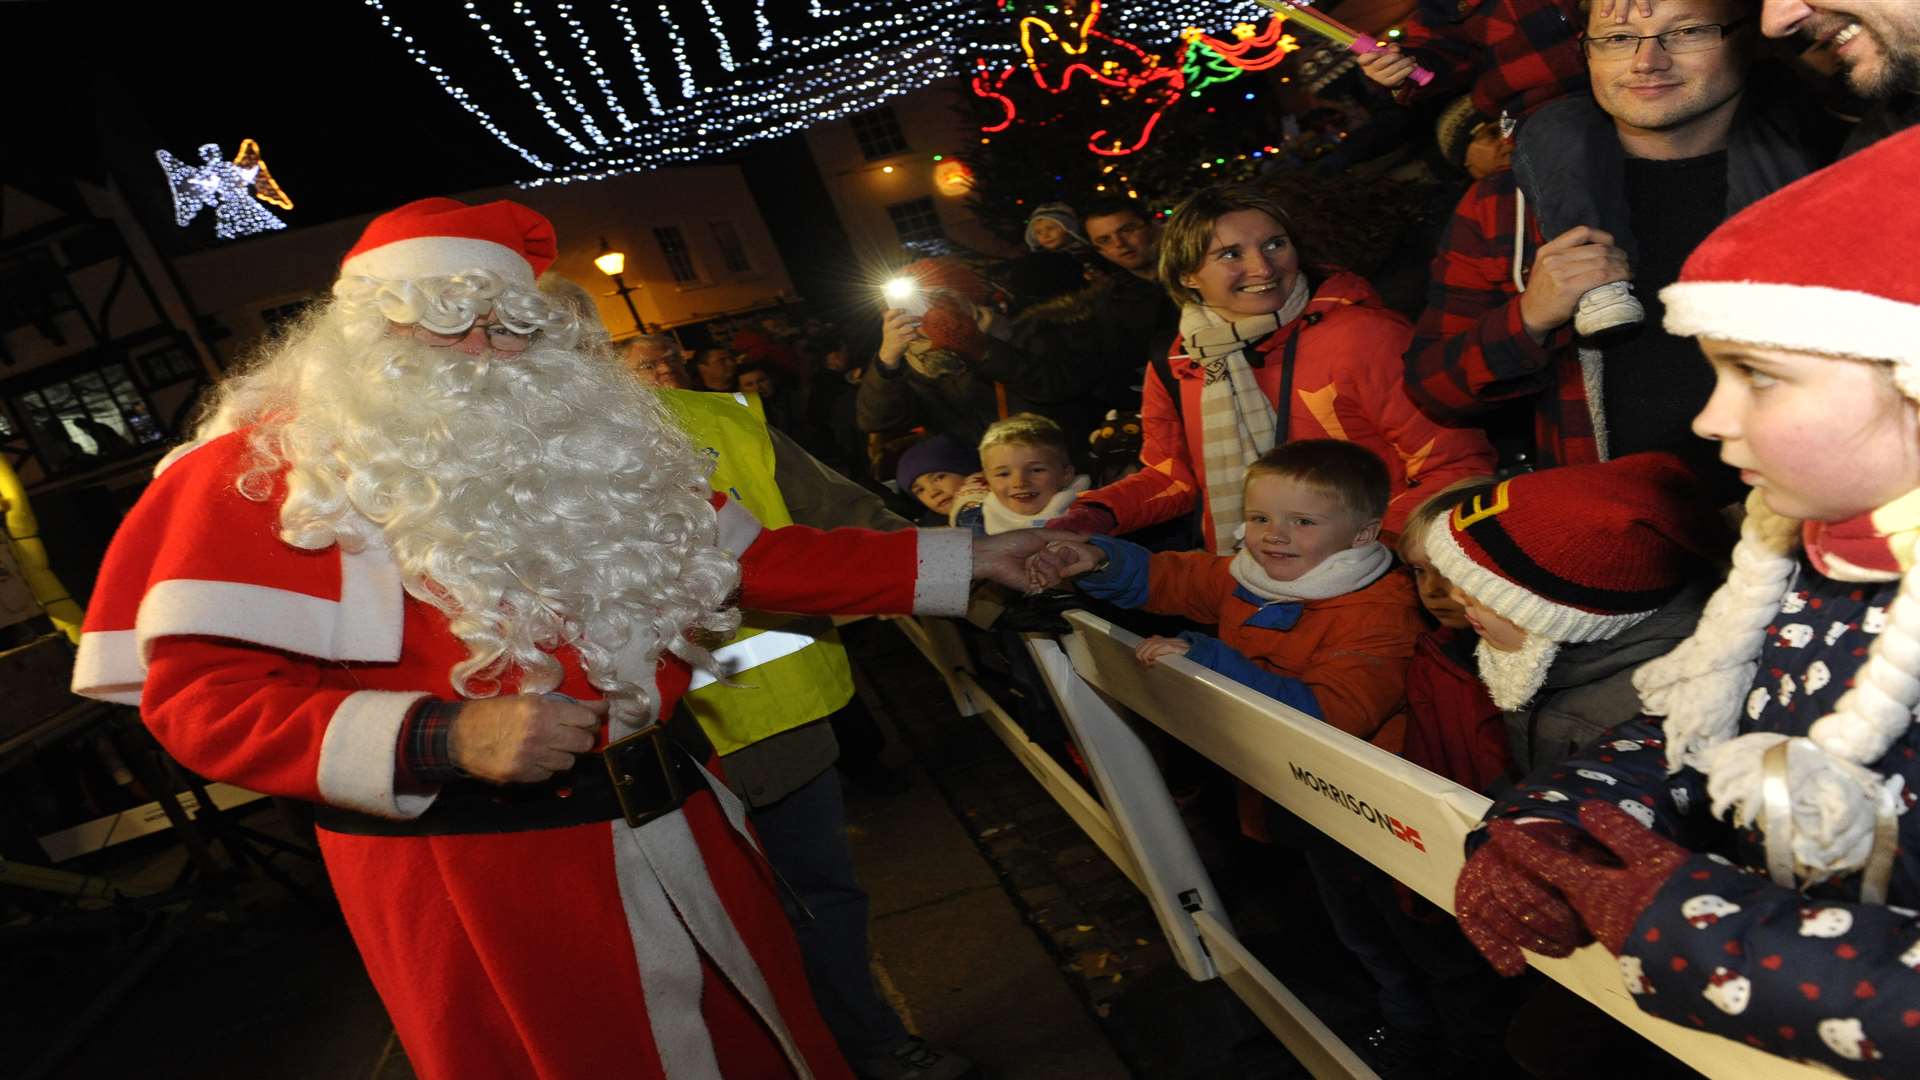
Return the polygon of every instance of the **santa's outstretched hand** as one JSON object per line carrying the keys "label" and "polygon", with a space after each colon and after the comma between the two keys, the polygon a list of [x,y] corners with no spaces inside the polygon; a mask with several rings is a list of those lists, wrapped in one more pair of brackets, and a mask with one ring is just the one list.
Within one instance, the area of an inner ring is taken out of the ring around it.
{"label": "santa's outstretched hand", "polygon": [[1546,842],[1507,822],[1491,823],[1492,842],[1510,862],[1558,890],[1578,913],[1597,941],[1618,956],[1638,919],[1673,873],[1692,856],[1687,850],[1658,835],[1613,804],[1595,800],[1580,805],[1580,826],[1613,857],[1609,860],[1592,851],[1569,851]]}

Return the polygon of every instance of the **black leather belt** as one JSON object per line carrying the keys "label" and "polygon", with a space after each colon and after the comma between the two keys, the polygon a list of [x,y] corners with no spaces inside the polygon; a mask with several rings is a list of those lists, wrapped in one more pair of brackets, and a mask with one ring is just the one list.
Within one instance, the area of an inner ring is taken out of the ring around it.
{"label": "black leather belt", "polygon": [[473,779],[445,784],[426,812],[408,821],[383,818],[322,804],[316,807],[316,825],[334,832],[370,836],[423,836],[534,831],[623,819],[634,829],[679,808],[689,795],[704,788],[707,783],[690,750],[660,725],[609,744],[600,751],[578,756],[574,769],[536,784],[494,785]]}

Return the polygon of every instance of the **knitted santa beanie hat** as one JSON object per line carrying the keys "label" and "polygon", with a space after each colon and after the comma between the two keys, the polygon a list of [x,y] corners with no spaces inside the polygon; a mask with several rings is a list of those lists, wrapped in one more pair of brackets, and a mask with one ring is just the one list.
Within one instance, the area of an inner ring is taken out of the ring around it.
{"label": "knitted santa beanie hat", "polygon": [[1557,468],[1515,477],[1431,523],[1425,538],[1427,553],[1435,569],[1469,596],[1530,633],[1564,645],[1607,639],[1650,616],[1700,573],[1719,531],[1711,515],[1702,511],[1691,472],[1673,455],[1644,452],[1601,464]]}
{"label": "knitted santa beanie hat", "polygon": [[[1728,579],[1710,601],[1694,634],[1668,655],[1642,666],[1633,678],[1648,714],[1663,716],[1670,770],[1690,765],[1706,774],[1714,812],[1751,828],[1763,815],[1764,756],[1785,741],[1792,814],[1791,854],[1801,877],[1817,880],[1861,868],[1873,846],[1876,818],[1898,812],[1901,783],[1869,769],[1910,726],[1920,694],[1920,567],[1906,572],[1884,629],[1832,713],[1814,722],[1806,738],[1737,733],[1768,628],[1796,574],[1802,523],[1771,512],[1757,490],[1747,498],[1747,515]],[[1920,275],[1913,275],[1907,245],[1920,219],[1902,181],[1920,168],[1920,129],[1892,137],[1777,192],[1723,223],[1688,259],[1677,282],[1662,291],[1668,332],[1890,364],[1895,383],[1908,398],[1920,401]]]}
{"label": "knitted santa beanie hat", "polygon": [[962,261],[949,257],[916,261],[902,270],[902,275],[914,278],[926,296],[928,307],[920,322],[919,333],[935,346],[970,358],[978,356],[985,349],[985,340],[976,315],[976,308],[989,304],[993,297],[993,286]]}
{"label": "knitted santa beanie hat", "polygon": [[490,271],[520,290],[533,291],[537,277],[553,263],[558,249],[555,231],[549,219],[529,208],[506,199],[475,206],[442,196],[417,200],[374,218],[341,263],[341,276],[398,281]]}

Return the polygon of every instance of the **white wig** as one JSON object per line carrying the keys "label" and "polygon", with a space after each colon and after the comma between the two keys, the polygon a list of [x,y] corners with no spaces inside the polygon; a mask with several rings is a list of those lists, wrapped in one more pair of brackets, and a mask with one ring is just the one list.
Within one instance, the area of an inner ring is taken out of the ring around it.
{"label": "white wig", "polygon": [[[737,561],[719,545],[704,463],[651,392],[616,362],[571,304],[507,287],[495,274],[477,273],[405,282],[343,279],[333,300],[310,311],[244,374],[227,381],[197,434],[202,440],[250,425],[251,466],[236,482],[244,496],[271,499],[284,469],[281,535],[296,548],[358,550],[377,537],[390,547],[411,595],[443,611],[470,654],[450,671],[454,687],[466,697],[491,697],[510,681],[529,694],[555,689],[564,671],[551,652],[571,645],[619,719],[638,724],[658,714],[655,673],[662,650],[702,659],[688,632],[732,633],[739,619],[727,602],[738,581]],[[487,312],[515,330],[539,332],[526,353],[474,355],[390,333],[390,320],[456,333]]]}

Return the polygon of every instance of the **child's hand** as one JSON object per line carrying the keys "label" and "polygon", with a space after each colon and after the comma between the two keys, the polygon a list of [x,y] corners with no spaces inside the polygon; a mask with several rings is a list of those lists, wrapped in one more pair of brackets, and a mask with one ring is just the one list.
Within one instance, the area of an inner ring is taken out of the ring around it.
{"label": "child's hand", "polygon": [[979,503],[990,497],[991,491],[982,472],[969,475],[955,496],[956,504]]}
{"label": "child's hand", "polygon": [[[1411,76],[1417,64],[1412,57],[1404,55],[1397,45],[1383,44],[1380,51],[1359,54],[1355,59],[1363,74],[1369,79],[1380,85],[1390,88],[1398,87]],[[1612,0],[1612,2],[1624,2],[1624,0]]]}
{"label": "child's hand", "polygon": [[1096,569],[1105,558],[1105,554],[1095,545],[1081,541],[1055,541],[1034,557],[1038,565],[1052,577],[1049,587],[1063,579],[1090,572]]}
{"label": "child's hand", "polygon": [[1146,639],[1137,647],[1135,655],[1138,663],[1145,667],[1151,667],[1165,657],[1186,655],[1191,650],[1191,644],[1183,639],[1154,636]]}
{"label": "child's hand", "polygon": [[1630,13],[1635,10],[1643,17],[1652,17],[1654,0],[1595,0],[1599,18],[1604,22],[1610,21],[1618,25],[1625,24],[1628,20]]}

